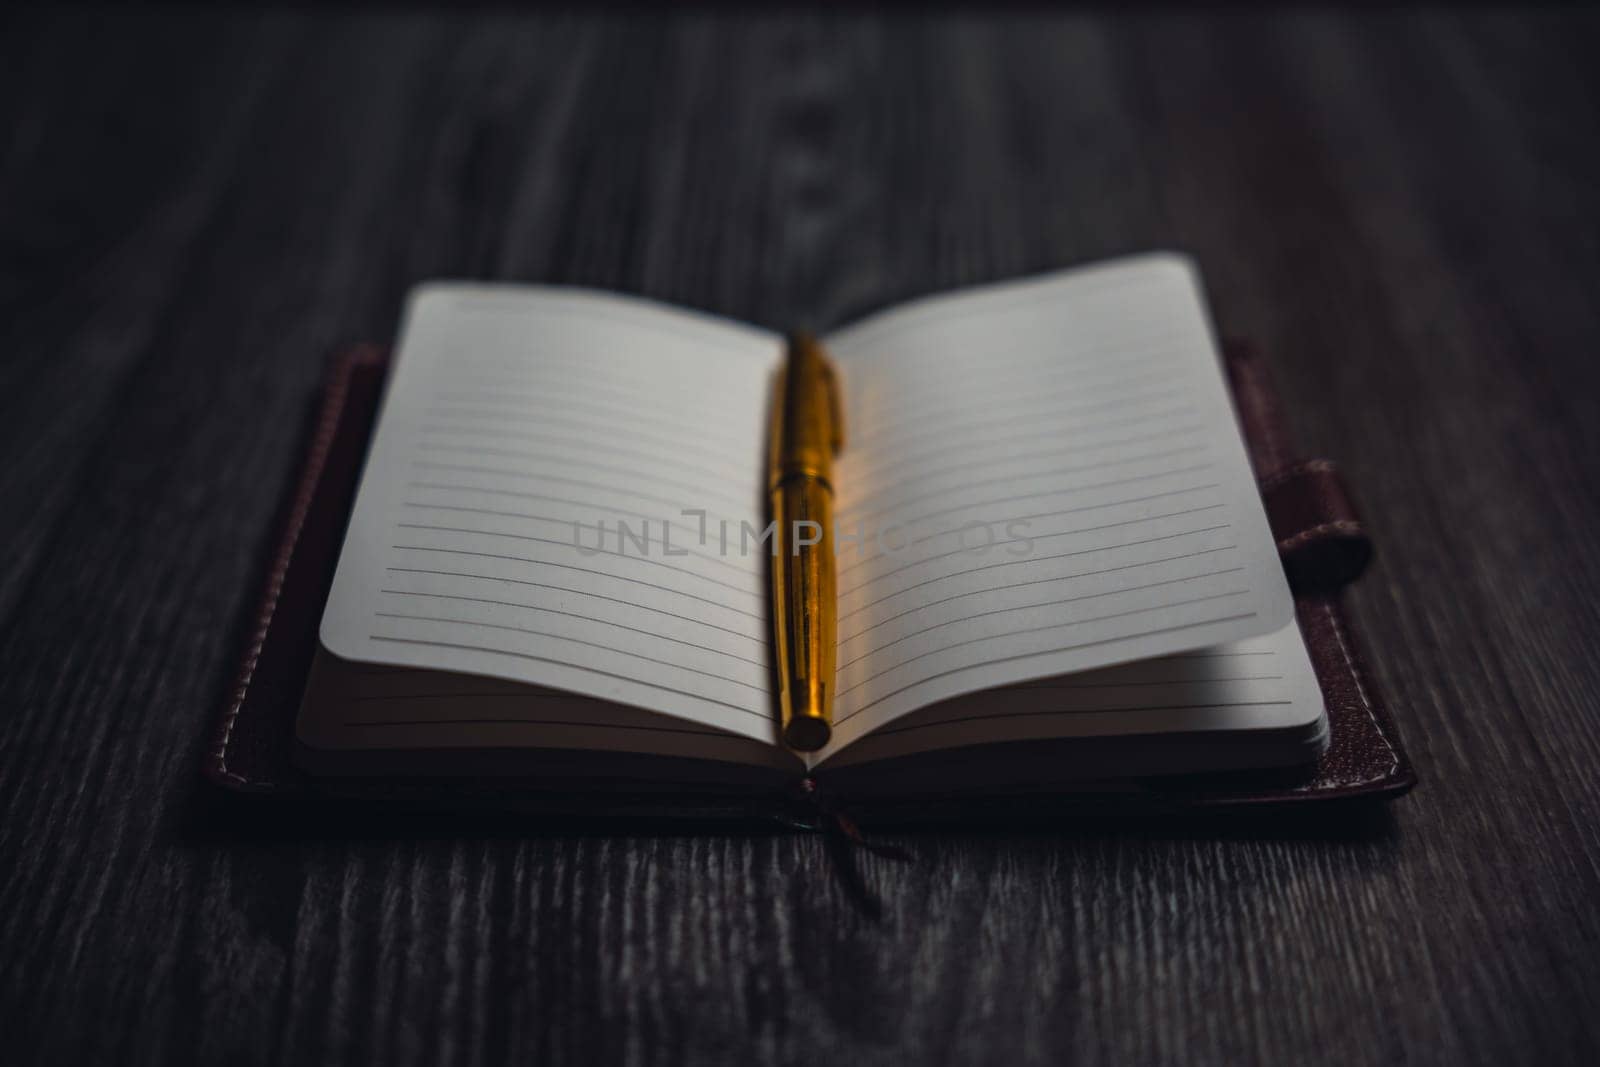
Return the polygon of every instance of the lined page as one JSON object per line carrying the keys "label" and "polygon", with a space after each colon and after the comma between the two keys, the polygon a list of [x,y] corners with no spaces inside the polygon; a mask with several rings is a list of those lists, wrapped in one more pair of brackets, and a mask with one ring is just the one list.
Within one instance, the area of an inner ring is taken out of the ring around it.
{"label": "lined page", "polygon": [[883,314],[828,340],[844,381],[850,443],[838,466],[840,636],[835,748],[917,709],[972,692],[1273,633],[1290,623],[1292,603],[1232,411],[1194,270],[1182,258],[1159,254],[928,301]]}
{"label": "lined page", "polygon": [[[844,748],[826,752],[828,768],[943,749],[999,743],[1083,737],[1182,734],[1227,731],[1242,735],[1276,734],[1283,764],[1304,763],[1325,717],[1323,696],[1297,625],[1292,623],[1273,634],[1166,657],[989,690],[907,715]],[[1261,747],[1240,746],[1253,757],[1250,766],[1265,766]]]}
{"label": "lined page", "polygon": [[[343,659],[499,678],[647,709],[768,742],[775,734],[770,685],[764,560],[759,552],[722,551],[720,530],[761,525],[765,428],[771,376],[781,358],[781,342],[769,334],[637,300],[568,290],[445,284],[423,286],[413,295],[390,383],[321,626],[322,646]],[[478,716],[470,701],[456,701],[457,715]]]}
{"label": "lined page", "polygon": [[[794,771],[795,757],[769,742],[622,705],[600,703],[574,694],[495,678],[352,662],[319,652],[314,660],[297,731],[299,740],[324,756],[344,751],[365,753],[533,748],[610,752],[719,761]],[[451,773],[460,765],[447,759],[436,761],[439,773]]]}

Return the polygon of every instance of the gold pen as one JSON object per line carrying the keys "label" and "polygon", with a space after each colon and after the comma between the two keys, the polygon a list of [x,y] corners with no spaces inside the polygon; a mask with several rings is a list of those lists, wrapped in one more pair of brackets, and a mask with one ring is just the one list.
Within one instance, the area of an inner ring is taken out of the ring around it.
{"label": "gold pen", "polygon": [[834,552],[832,459],[844,442],[838,378],[818,342],[808,334],[797,333],[789,339],[787,360],[776,391],[772,421],[769,492],[776,533],[772,575],[772,607],[783,742],[799,752],[822,749],[831,736],[833,690],[835,685],[837,616],[836,563]]}

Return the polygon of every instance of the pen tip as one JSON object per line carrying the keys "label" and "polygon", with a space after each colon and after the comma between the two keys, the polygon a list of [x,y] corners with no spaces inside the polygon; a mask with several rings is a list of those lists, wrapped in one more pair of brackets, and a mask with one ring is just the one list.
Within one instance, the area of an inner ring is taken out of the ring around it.
{"label": "pen tip", "polygon": [[796,716],[788,723],[784,733],[784,741],[791,749],[802,752],[813,752],[825,747],[831,736],[831,728],[825,719],[807,716]]}

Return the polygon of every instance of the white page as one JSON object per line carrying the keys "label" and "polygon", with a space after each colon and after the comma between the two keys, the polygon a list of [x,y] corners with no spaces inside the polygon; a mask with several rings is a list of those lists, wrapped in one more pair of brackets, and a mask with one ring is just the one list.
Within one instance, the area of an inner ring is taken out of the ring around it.
{"label": "white page", "polygon": [[842,751],[829,750],[828,768],[943,749],[998,743],[1082,737],[1181,734],[1227,731],[1239,734],[1304,731],[1282,743],[1283,763],[1303,763],[1324,714],[1324,699],[1297,624],[1292,623],[1272,634],[1186,653],[990,690],[907,715],[860,739]]}
{"label": "white page", "polygon": [[1157,254],[931,300],[879,315],[826,341],[841,368],[849,444],[835,470],[838,487],[840,653],[833,751],[913,710],[969,693],[1274,633],[1290,623],[1293,606],[1230,403],[1196,275],[1186,259]]}
{"label": "white page", "polygon": [[[759,552],[720,551],[719,519],[762,526],[765,427],[771,376],[782,356],[781,341],[770,334],[638,300],[571,290],[433,283],[415,291],[319,634],[325,648],[344,659],[495,677],[644,708],[769,742],[775,734],[770,684],[765,561]],[[649,548],[619,543],[619,519],[637,536],[648,522]],[[699,520],[684,509],[707,511],[708,544],[699,544]],[[579,551],[598,547],[600,521],[609,526],[604,553]],[[661,542],[670,523],[670,553]]]}
{"label": "white page", "polygon": [[[762,766],[792,773],[798,764],[795,756],[770,742],[627,706],[598,702],[579,695],[490,677],[352,662],[319,653],[313,664],[297,731],[298,739],[312,751],[312,764],[348,752],[362,753],[537,748],[574,751],[630,753]],[[440,773],[455,773],[461,762],[442,757],[435,763]]]}

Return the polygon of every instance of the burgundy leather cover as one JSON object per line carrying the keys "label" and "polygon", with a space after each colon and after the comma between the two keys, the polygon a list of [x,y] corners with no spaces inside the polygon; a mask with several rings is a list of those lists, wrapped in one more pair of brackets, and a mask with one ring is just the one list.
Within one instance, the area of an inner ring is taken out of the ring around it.
{"label": "burgundy leather cover", "polygon": [[[287,497],[240,671],[203,762],[206,776],[218,786],[243,793],[366,801],[426,810],[531,810],[552,814],[664,818],[805,818],[810,802],[795,797],[641,793],[556,794],[536,781],[504,778],[471,783],[316,779],[293,766],[294,723],[316,642],[318,626],[382,390],[388,355],[380,346],[361,345],[342,353],[334,362],[299,476]],[[1009,813],[1133,813],[1270,807],[1401,795],[1416,783],[1396,730],[1363,665],[1338,599],[1341,586],[1357,577],[1372,556],[1370,542],[1337,471],[1329,461],[1296,459],[1283,413],[1256,357],[1243,345],[1229,344],[1227,364],[1238,413],[1297,604],[1297,615],[1325,696],[1332,738],[1326,754],[1310,769],[1141,780],[1073,789],[1049,798],[915,797],[851,813],[866,822],[919,821]]]}

